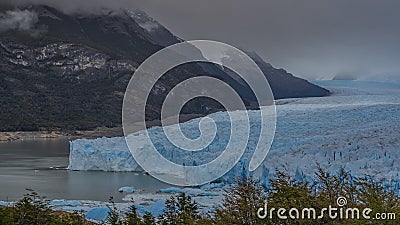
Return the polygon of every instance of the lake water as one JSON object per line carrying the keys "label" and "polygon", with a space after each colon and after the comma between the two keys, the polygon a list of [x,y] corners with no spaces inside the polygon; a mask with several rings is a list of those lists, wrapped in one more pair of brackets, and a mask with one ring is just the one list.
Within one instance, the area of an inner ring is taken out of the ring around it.
{"label": "lake water", "polygon": [[122,172],[118,173],[112,172],[88,171],[69,171],[65,169],[68,165],[69,145],[69,141],[66,137],[56,139],[45,139],[25,140],[7,143],[0,143],[0,200],[7,201],[14,201],[21,198],[27,189],[32,189],[50,199],[87,200],[91,200],[108,201],[109,197],[113,196],[116,201],[120,201],[125,196],[117,191],[121,186],[133,186],[137,189],[146,192],[153,192],[166,187],[171,186],[155,179],[150,176],[139,173],[127,172]]}

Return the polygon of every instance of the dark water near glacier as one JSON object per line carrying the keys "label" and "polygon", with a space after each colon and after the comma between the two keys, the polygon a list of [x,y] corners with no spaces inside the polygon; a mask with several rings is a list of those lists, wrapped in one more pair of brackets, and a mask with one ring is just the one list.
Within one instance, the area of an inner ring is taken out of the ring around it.
{"label": "dark water near glacier", "polygon": [[116,201],[121,201],[124,194],[119,193],[118,189],[123,186],[133,186],[137,189],[146,192],[152,192],[170,186],[155,179],[150,176],[139,173],[127,172],[121,172],[117,173],[111,172],[87,171],[69,171],[65,169],[68,165],[69,145],[69,140],[65,138],[47,139],[25,140],[7,143],[0,143],[0,201],[14,201],[19,199],[27,192],[26,189],[32,189],[50,199],[89,200],[108,201],[109,197],[113,196]]}

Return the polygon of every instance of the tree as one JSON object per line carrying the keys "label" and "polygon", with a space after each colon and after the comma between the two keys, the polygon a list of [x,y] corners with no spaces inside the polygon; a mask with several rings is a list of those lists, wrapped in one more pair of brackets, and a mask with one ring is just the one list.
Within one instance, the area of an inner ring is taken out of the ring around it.
{"label": "tree", "polygon": [[120,217],[114,202],[113,197],[110,197],[109,200],[110,205],[106,206],[111,210],[108,213],[107,222],[108,224],[113,225],[122,225],[122,220],[121,222]]}
{"label": "tree", "polygon": [[125,225],[138,225],[145,224],[141,221],[143,220],[138,216],[136,207],[133,200],[132,199],[130,207],[129,208],[128,212],[124,213],[125,217],[125,219],[123,223]]}
{"label": "tree", "polygon": [[242,178],[237,180],[232,188],[228,189],[224,195],[224,199],[221,205],[216,209],[215,218],[215,222],[218,224],[239,224],[246,225],[265,224],[265,222],[257,217],[257,212],[260,207],[263,207],[267,199],[265,192],[265,187],[258,182],[250,178]]}
{"label": "tree", "polygon": [[[356,194],[360,207],[367,207],[372,209],[372,212],[369,214],[373,217],[378,213],[395,213],[396,216],[400,215],[400,199],[398,195],[397,196],[390,186],[384,186],[384,180],[376,180],[370,176],[365,177],[357,178],[356,182],[357,186]],[[368,220],[369,224],[385,224],[391,225],[398,224],[398,218],[395,220]]]}
{"label": "tree", "polygon": [[170,199],[166,200],[166,205],[164,213],[159,217],[161,224],[166,225],[190,224],[194,224],[201,219],[198,212],[198,207],[196,202],[192,201],[191,197],[184,193],[180,193],[177,197],[171,195]]}
{"label": "tree", "polygon": [[13,219],[13,209],[8,207],[1,207],[0,205],[0,224],[5,225],[16,225],[16,224]]}
{"label": "tree", "polygon": [[59,211],[53,211],[50,206],[49,201],[45,197],[41,196],[37,193],[32,190],[27,190],[31,192],[24,195],[22,199],[16,202],[13,206],[7,207],[0,207],[0,224],[3,225],[80,225],[95,224],[86,220],[83,216],[82,212],[75,212],[71,213]]}
{"label": "tree", "polygon": [[58,225],[84,225],[93,224],[84,219],[84,212],[82,211],[76,211],[72,213],[59,212],[58,216],[57,217],[57,221],[53,224]]}
{"label": "tree", "polygon": [[155,221],[155,220],[152,214],[148,212],[146,212],[143,216],[143,224],[146,225],[152,225],[156,224]]}
{"label": "tree", "polygon": [[[318,165],[318,169],[315,175],[316,175],[315,192],[314,190],[313,196],[316,201],[316,208],[319,213],[321,209],[326,207],[329,205],[336,206],[336,202],[339,197],[341,198],[345,197],[347,202],[346,207],[353,208],[358,206],[357,203],[356,186],[350,173],[341,168],[339,170],[336,174],[332,174],[328,172],[324,169]],[[359,221],[348,220],[344,221],[337,219],[334,220],[329,218],[330,217],[326,216],[318,221],[324,224],[333,224],[331,225],[340,224],[359,224]]]}
{"label": "tree", "polygon": [[[312,196],[312,185],[305,181],[298,181],[284,172],[280,171],[276,171],[276,175],[274,179],[270,179],[270,186],[268,189],[268,196],[267,200],[268,204],[267,221],[272,224],[310,224],[311,220],[307,219],[303,220],[302,218],[301,211],[297,214],[296,212],[290,215],[288,211],[286,211],[285,215],[288,219],[279,219],[277,211],[279,208],[283,208],[289,210],[292,208],[300,209],[305,208],[317,208],[316,200],[314,196]],[[316,217],[316,213],[310,212],[305,216],[312,218]],[[313,224],[320,224],[312,220]],[[275,209],[274,212],[268,209]]]}
{"label": "tree", "polygon": [[39,196],[38,194],[32,190],[27,190],[31,192],[24,195],[24,197],[15,204],[14,208],[13,217],[15,222],[20,225],[39,225],[48,224],[52,222],[54,218],[51,214],[51,210],[49,206],[49,201],[44,197]]}
{"label": "tree", "polygon": [[317,194],[324,202],[329,202],[334,203],[338,197],[345,197],[352,202],[355,202],[355,197],[354,193],[356,188],[352,179],[351,175],[342,168],[339,171],[335,176],[331,174],[319,166],[316,175],[317,186],[316,184]]}

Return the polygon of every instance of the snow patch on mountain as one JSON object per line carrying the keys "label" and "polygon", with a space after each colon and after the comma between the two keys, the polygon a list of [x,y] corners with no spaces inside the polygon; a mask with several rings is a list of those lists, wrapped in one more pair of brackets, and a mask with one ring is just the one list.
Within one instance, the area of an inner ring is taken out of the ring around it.
{"label": "snow patch on mountain", "polygon": [[143,28],[147,31],[150,32],[154,31],[162,27],[157,21],[150,17],[145,13],[141,11],[129,11],[129,15]]}
{"label": "snow patch on mountain", "polygon": [[183,40],[179,38],[174,35],[165,27],[153,18],[147,14],[147,13],[140,10],[132,10],[127,12],[130,17],[142,28],[147,32],[149,33],[150,37],[154,43],[164,46],[168,46],[183,41]]}

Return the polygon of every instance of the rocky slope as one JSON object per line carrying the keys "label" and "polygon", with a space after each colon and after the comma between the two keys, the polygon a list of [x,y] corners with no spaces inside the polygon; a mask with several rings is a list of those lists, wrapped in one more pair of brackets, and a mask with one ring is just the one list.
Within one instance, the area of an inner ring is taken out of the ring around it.
{"label": "rocky slope", "polygon": [[[0,102],[0,131],[49,130],[60,129],[64,130],[89,129],[100,126],[118,127],[121,122],[121,105],[126,86],[138,65],[149,56],[164,47],[181,41],[163,26],[142,12],[134,11],[125,11],[115,12],[104,10],[102,14],[92,15],[66,14],[56,9],[41,4],[17,9],[6,6],[0,6]],[[153,90],[153,95],[149,102],[149,111],[146,120],[158,120],[161,103],[168,91],[182,80],[202,74],[207,74],[226,81],[237,88],[248,105],[253,101],[251,93],[242,85],[237,83],[228,72],[215,66],[194,64],[188,64],[169,71],[157,84]],[[278,98],[312,96],[326,96],[329,92],[304,80],[296,78],[282,70],[278,70],[267,64],[260,58],[255,58],[271,83],[274,94]],[[204,99],[198,99],[185,106],[183,113],[203,115],[223,109],[218,103]]]}

